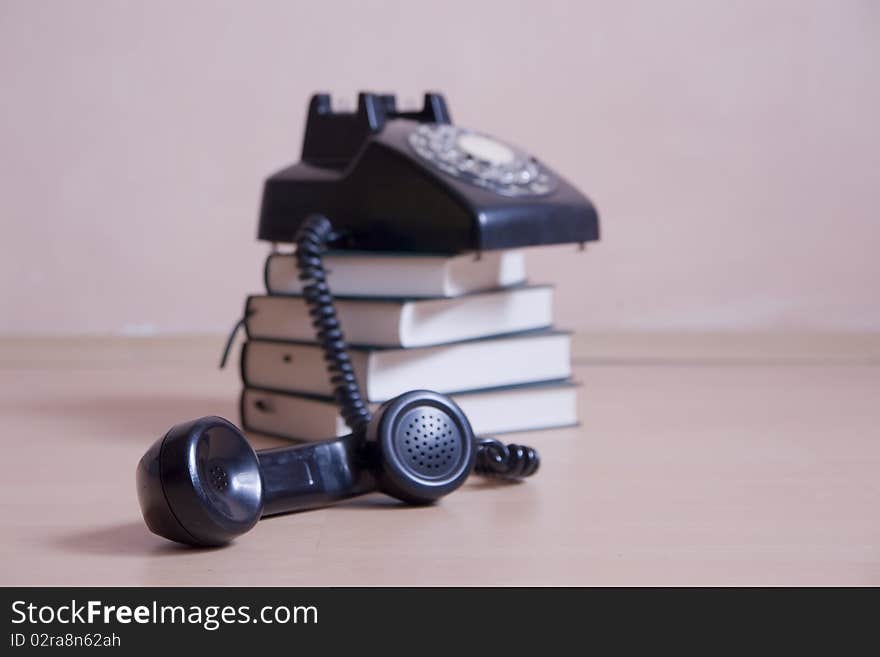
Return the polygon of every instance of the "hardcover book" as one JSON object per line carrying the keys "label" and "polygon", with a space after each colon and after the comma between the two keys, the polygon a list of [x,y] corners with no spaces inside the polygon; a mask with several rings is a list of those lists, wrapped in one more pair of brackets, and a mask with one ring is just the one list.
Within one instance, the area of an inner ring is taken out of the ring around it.
{"label": "hardcover book", "polygon": [[[523,284],[526,279],[524,253],[519,250],[504,250],[483,253],[478,257],[474,252],[455,256],[394,253],[339,252],[327,254],[323,260],[328,273],[328,282],[334,296],[423,298],[460,296],[469,293]],[[302,288],[295,255],[276,253],[267,258],[264,271],[266,289],[269,294],[301,294]]]}
{"label": "hardcover book", "polygon": [[[552,323],[552,308],[553,290],[551,286],[523,286],[514,288],[471,294],[453,298],[429,299],[383,299],[337,298],[334,303],[348,344],[380,346],[419,347],[549,327]],[[304,299],[296,296],[255,295],[247,299],[245,309],[245,328],[249,339],[314,341],[314,330]]]}
{"label": "hardcover book", "polygon": [[[482,435],[563,427],[577,424],[576,386],[569,381],[491,389],[457,394],[451,396],[468,417],[475,434]],[[333,399],[314,396],[298,395],[249,387],[243,389],[239,405],[244,430],[296,440],[316,440],[348,434],[350,430],[339,415]],[[370,407],[375,410],[377,403]]]}
{"label": "hardcover book", "polygon": [[[570,335],[561,331],[543,330],[487,339],[480,339],[437,346],[414,348],[351,347],[349,353],[360,388],[368,401],[381,402],[413,389],[424,388],[447,394],[467,390],[481,389],[535,382],[565,379],[571,375],[570,356]],[[243,345],[241,355],[241,374],[244,385],[282,391],[327,396],[332,396],[332,388],[328,379],[323,351],[317,344],[278,341],[250,340]]]}

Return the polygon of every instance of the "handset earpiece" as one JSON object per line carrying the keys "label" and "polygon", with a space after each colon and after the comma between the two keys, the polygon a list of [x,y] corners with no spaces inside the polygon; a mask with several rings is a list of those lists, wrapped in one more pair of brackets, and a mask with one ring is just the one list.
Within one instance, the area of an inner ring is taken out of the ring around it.
{"label": "handset earpiece", "polygon": [[237,427],[220,417],[208,417],[175,426],[149,449],[137,467],[138,498],[148,529],[170,540],[197,546],[219,546],[250,530],[261,517],[320,507],[349,497],[377,490],[412,504],[428,504],[460,487],[474,468],[476,447],[469,421],[455,403],[443,395],[427,391],[412,391],[387,402],[374,414],[365,430],[336,439],[299,446],[254,451]]}
{"label": "handset earpiece", "polygon": [[258,456],[238,428],[223,418],[209,416],[174,426],[151,446],[138,463],[136,477],[138,499],[144,520],[151,531],[169,540],[199,546],[221,545],[252,528],[264,513],[264,489]]}

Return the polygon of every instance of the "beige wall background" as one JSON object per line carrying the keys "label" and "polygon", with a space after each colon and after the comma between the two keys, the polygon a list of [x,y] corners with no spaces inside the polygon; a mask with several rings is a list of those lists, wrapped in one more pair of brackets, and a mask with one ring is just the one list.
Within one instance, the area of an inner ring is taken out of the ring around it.
{"label": "beige wall background", "polygon": [[581,255],[569,246],[535,250],[528,261],[533,278],[558,282],[559,323],[588,329],[705,330],[879,330],[880,56],[880,1],[844,1],[486,2],[61,2],[0,0],[0,334],[213,332],[226,330],[240,313],[244,294],[258,290],[266,246],[255,242],[256,214],[264,175],[298,159],[307,98],[315,90],[328,90],[351,106],[358,89],[392,90],[414,103],[427,88],[446,93],[455,122],[495,134],[535,152],[587,192],[602,211],[604,239]]}

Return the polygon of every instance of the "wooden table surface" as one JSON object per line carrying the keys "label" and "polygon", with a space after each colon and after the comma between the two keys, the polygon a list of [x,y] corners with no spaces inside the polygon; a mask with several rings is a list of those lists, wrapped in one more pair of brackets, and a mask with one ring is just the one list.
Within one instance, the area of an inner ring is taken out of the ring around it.
{"label": "wooden table surface", "polygon": [[[269,519],[226,549],[185,550],[150,534],[141,521],[134,489],[134,466],[147,446],[173,423],[199,415],[220,414],[235,420],[238,383],[235,368],[220,373],[214,368],[223,338],[0,340],[0,510],[0,585],[565,585],[880,584],[880,336],[779,335],[596,335],[576,336],[575,371],[580,382],[580,428],[521,435],[521,440],[539,447],[544,461],[539,477],[522,484],[500,485],[474,480],[433,508],[406,508],[378,494],[319,511]],[[281,442],[253,437],[257,448]]]}

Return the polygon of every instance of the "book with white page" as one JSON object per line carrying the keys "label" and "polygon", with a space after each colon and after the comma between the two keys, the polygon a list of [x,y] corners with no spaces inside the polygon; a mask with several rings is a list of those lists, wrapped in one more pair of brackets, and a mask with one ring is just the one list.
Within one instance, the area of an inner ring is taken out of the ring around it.
{"label": "book with white page", "polygon": [[[399,253],[331,252],[324,256],[323,261],[328,274],[328,283],[335,296],[425,298],[434,297],[453,297],[468,293],[523,284],[526,278],[524,253],[520,250],[486,251],[479,255],[472,253],[451,256],[443,255],[416,255]],[[302,288],[294,254],[270,254],[265,262],[264,276],[266,289],[269,294],[301,294]]]}
{"label": "book with white page", "polygon": [[[383,299],[337,298],[334,302],[348,344],[378,346],[419,347],[549,327],[552,323],[552,306],[553,290],[551,286],[523,286],[508,289],[477,293],[452,298],[414,299]],[[291,296],[258,295],[247,298],[245,309],[245,329],[249,339],[266,339],[300,341],[314,341],[314,329],[303,297]]]}
{"label": "book with white page", "polygon": [[[483,435],[564,427],[577,425],[576,386],[570,381],[493,389],[450,395],[467,416],[476,435]],[[334,400],[244,387],[240,401],[240,413],[244,430],[295,440],[318,440],[347,434],[351,432],[339,415]],[[370,407],[374,412],[378,405],[372,403]]]}
{"label": "book with white page", "polygon": [[[566,379],[571,375],[570,356],[570,334],[561,331],[543,330],[492,338],[472,340],[437,346],[413,348],[350,347],[349,354],[359,386],[368,401],[381,402],[413,389],[428,389],[447,394],[457,392],[544,381]],[[241,377],[246,386],[305,394],[332,396],[323,350],[316,344],[278,341],[250,340],[243,345],[241,355]]]}

